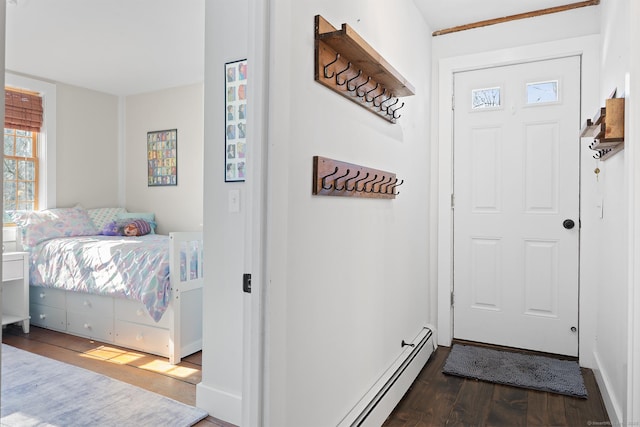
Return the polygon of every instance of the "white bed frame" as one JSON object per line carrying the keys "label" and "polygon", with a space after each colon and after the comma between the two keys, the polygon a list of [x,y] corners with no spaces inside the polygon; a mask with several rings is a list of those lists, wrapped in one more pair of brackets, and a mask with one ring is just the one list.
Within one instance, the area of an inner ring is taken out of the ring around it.
{"label": "white bed frame", "polygon": [[[158,323],[154,322],[143,305],[139,302],[105,296],[48,288],[30,286],[30,308],[31,324],[128,348],[169,358],[170,364],[177,364],[184,357],[202,349],[202,303],[203,279],[202,256],[202,232],[170,232],[170,268],[171,300],[167,310]],[[180,280],[180,248],[190,248],[197,244],[197,251],[186,250],[186,280]],[[192,272],[191,265],[197,266]]]}

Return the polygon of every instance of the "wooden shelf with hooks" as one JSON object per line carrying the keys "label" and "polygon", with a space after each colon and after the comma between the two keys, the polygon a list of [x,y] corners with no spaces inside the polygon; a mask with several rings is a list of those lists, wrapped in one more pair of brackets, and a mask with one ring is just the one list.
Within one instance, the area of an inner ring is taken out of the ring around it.
{"label": "wooden shelf with hooks", "polygon": [[341,29],[337,29],[321,16],[315,15],[315,80],[378,115],[393,123],[400,117],[399,109],[403,107],[398,98],[415,94],[415,88],[374,49],[347,24],[342,24]]}
{"label": "wooden shelf with hooks", "polygon": [[593,158],[604,160],[610,157],[624,148],[624,98],[610,98],[605,101],[605,107],[601,108],[593,119],[588,119],[581,130],[580,137],[591,137],[595,139],[588,147],[596,152]]}
{"label": "wooden shelf with hooks", "polygon": [[368,198],[395,199],[398,194],[397,188],[405,182],[398,180],[395,173],[380,170],[318,156],[313,156],[313,179],[312,194],[317,195]]}

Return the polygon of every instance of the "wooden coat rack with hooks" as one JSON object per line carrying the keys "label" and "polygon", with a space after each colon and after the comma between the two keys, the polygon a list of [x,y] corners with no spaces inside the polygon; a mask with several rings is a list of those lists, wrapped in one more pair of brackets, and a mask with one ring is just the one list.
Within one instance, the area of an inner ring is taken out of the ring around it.
{"label": "wooden coat rack with hooks", "polygon": [[353,164],[314,155],[313,162],[313,183],[312,194],[317,195],[368,198],[393,199],[400,193],[396,188],[403,184],[405,180],[398,180],[395,173],[388,172]]}
{"label": "wooden coat rack with hooks", "polygon": [[600,160],[605,160],[624,148],[624,114],[625,98],[614,98],[615,90],[611,98],[605,100],[605,107],[600,108],[598,112],[593,119],[587,119],[581,130],[580,137],[592,137],[593,141],[588,147],[596,152],[593,157]]}
{"label": "wooden coat rack with hooks", "polygon": [[401,117],[400,109],[404,108],[404,103],[398,98],[415,94],[415,88],[346,23],[338,30],[321,16],[315,15],[315,80],[368,110],[392,123]]}

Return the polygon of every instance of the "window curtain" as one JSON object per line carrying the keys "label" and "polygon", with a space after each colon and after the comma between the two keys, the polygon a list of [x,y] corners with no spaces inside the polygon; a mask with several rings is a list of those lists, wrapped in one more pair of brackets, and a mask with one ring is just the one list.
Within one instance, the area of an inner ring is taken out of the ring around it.
{"label": "window curtain", "polygon": [[19,130],[37,132],[41,131],[43,120],[43,113],[42,98],[39,94],[32,92],[28,92],[5,88],[5,122],[4,127]]}

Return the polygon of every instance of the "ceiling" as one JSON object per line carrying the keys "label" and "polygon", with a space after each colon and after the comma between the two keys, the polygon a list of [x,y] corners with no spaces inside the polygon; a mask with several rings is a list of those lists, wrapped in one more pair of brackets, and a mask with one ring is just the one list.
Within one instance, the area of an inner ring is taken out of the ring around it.
{"label": "ceiling", "polygon": [[22,73],[117,95],[127,95],[200,82],[204,79],[204,0],[7,0],[6,29],[6,69]]}
{"label": "ceiling", "polygon": [[[7,0],[6,33],[6,68],[9,70],[117,95],[129,95],[200,82],[204,79],[204,0]],[[414,0],[432,31],[494,18],[567,4],[573,0]]]}

